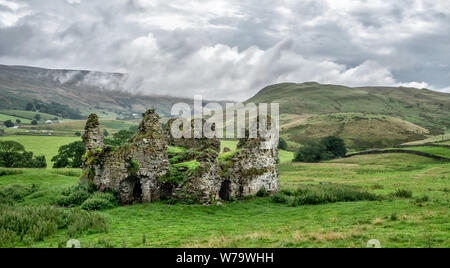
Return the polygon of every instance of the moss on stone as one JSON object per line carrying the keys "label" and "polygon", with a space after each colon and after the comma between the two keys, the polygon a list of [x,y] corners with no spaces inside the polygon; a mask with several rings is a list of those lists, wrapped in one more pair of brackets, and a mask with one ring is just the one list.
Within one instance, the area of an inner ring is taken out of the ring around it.
{"label": "moss on stone", "polygon": [[130,173],[135,174],[139,171],[140,167],[138,162],[134,160],[130,160],[132,161],[129,161],[129,165],[128,170]]}

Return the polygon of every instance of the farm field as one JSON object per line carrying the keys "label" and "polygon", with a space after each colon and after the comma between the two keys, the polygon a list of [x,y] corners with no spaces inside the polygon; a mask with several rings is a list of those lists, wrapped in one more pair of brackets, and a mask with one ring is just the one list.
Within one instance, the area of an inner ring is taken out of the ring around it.
{"label": "farm field", "polygon": [[24,145],[26,151],[30,151],[34,153],[35,156],[44,155],[46,158],[47,168],[51,168],[52,164],[51,160],[54,156],[58,154],[58,150],[61,146],[66,145],[75,141],[81,140],[81,137],[72,137],[38,136],[21,136],[6,136],[0,137],[0,141],[5,141],[9,140],[18,142]]}
{"label": "farm field", "polygon": [[[372,193],[384,196],[386,200],[378,201],[342,202],[338,203],[292,207],[284,204],[273,203],[270,197],[250,199],[210,206],[196,205],[168,205],[163,203],[139,204],[97,212],[107,221],[107,232],[92,234],[88,233],[74,237],[68,236],[66,231],[62,230],[31,245],[33,247],[55,247],[71,238],[78,238],[83,245],[91,247],[364,247],[369,239],[378,239],[384,247],[449,247],[450,235],[450,164],[419,156],[404,154],[360,156],[345,159],[340,159],[317,164],[287,163],[279,165],[280,177],[282,189],[294,189],[300,185],[333,183],[358,186]],[[19,206],[50,204],[63,189],[78,182],[77,176],[82,172],[75,170],[63,171],[23,169],[23,174],[0,176],[0,188],[7,185],[16,184],[28,185],[35,184],[40,186],[38,192],[24,199]],[[413,192],[412,198],[402,198],[388,197],[398,189],[404,189]]]}
{"label": "farm field", "polygon": [[425,146],[421,147],[415,147],[399,148],[402,149],[407,150],[418,151],[428,153],[439,156],[443,157],[450,158],[450,148],[440,147]]}

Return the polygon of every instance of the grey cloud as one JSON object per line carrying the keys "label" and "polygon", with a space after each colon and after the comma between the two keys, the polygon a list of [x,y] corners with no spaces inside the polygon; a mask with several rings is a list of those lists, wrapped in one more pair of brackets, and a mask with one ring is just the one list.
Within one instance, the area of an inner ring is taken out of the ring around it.
{"label": "grey cloud", "polygon": [[[13,12],[9,7],[0,5],[0,62],[6,64],[24,64],[55,68],[67,68],[123,72],[128,74],[124,81],[106,81],[95,76],[88,78],[91,85],[97,78],[99,85],[152,94],[171,94],[190,97],[194,94],[203,94],[208,98],[235,99],[242,100],[252,95],[267,84],[287,81],[294,82],[313,81],[354,85],[422,85],[437,89],[448,90],[450,83],[450,8],[445,1],[403,0],[393,2],[320,0],[316,1],[297,1],[283,0],[275,2],[266,0],[230,1],[213,0],[203,1],[201,6],[197,1],[175,1],[112,0],[107,2],[94,0],[72,5],[65,1],[49,0],[15,0],[20,7]],[[10,26],[2,25],[2,19],[10,19],[13,15],[18,20]],[[11,17],[1,17],[4,13]]]}

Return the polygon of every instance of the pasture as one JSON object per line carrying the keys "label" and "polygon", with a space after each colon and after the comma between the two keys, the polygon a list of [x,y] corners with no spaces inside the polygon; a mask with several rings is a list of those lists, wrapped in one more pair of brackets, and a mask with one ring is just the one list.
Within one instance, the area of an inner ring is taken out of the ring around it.
{"label": "pasture", "polygon": [[[281,189],[295,189],[298,185],[332,183],[358,186],[370,192],[385,197],[382,201],[345,202],[317,205],[308,205],[293,207],[272,202],[270,197],[262,198],[254,198],[210,206],[196,205],[170,205],[162,203],[142,204],[116,208],[96,213],[104,218],[107,224],[107,232],[88,233],[74,237],[69,236],[62,230],[51,236],[27,246],[36,247],[58,247],[71,238],[78,238],[85,247],[364,247],[369,239],[379,239],[383,247],[448,247],[450,239],[450,164],[419,156],[403,154],[362,156],[345,159],[340,159],[317,164],[289,163],[279,164]],[[17,206],[33,206],[51,204],[59,193],[66,188],[77,183],[80,170],[36,170],[22,170],[23,174],[13,174],[0,177],[0,188],[12,184],[28,185],[35,184],[39,186],[39,191],[25,198]],[[390,195],[398,189],[410,190],[414,195],[410,198],[398,198]]]}
{"label": "pasture", "polygon": [[18,142],[24,145],[26,151],[30,151],[34,153],[35,156],[43,155],[46,157],[47,167],[51,169],[52,165],[51,159],[58,154],[58,150],[61,146],[66,145],[75,141],[81,140],[81,137],[63,137],[41,136],[6,136],[0,137],[0,141],[5,141],[9,140]]}

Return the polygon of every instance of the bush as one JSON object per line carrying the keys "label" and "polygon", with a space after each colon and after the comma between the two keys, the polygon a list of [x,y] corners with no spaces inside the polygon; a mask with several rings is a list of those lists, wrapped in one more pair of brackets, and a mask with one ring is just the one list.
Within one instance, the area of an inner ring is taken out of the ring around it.
{"label": "bush", "polygon": [[15,126],[13,122],[10,120],[8,120],[4,122],[3,125],[8,128],[14,127]]}
{"label": "bush", "polygon": [[412,191],[407,190],[403,189],[398,189],[392,194],[394,197],[401,198],[412,198],[412,195],[413,197]]}
{"label": "bush", "polygon": [[261,197],[265,197],[269,196],[269,194],[265,188],[266,187],[262,187],[257,193],[256,196]]}
{"label": "bush", "polygon": [[81,205],[81,209],[90,211],[99,210],[109,209],[115,207],[112,203],[105,199],[97,198],[91,198],[87,200]]}
{"label": "bush", "polygon": [[344,140],[338,137],[333,136],[329,136],[321,140],[320,143],[324,145],[327,152],[330,152],[333,156],[333,158],[337,158],[346,156],[347,151]]}
{"label": "bush", "polygon": [[288,149],[288,145],[286,141],[285,139],[284,141],[284,139],[280,137],[279,140],[278,149],[281,150],[286,150]]}
{"label": "bush", "polygon": [[381,197],[362,190],[359,187],[333,184],[327,185],[313,185],[303,186],[294,191],[283,191],[271,197],[273,202],[287,204],[291,206],[310,205],[315,205],[329,203],[341,202],[368,201],[372,201],[381,200]]}
{"label": "bush", "polygon": [[344,141],[338,137],[330,136],[323,139],[318,142],[311,142],[304,145],[300,148],[295,157],[294,161],[299,162],[306,162],[313,163],[345,156],[347,152]]}
{"label": "bush", "polygon": [[62,192],[62,196],[61,196],[56,200],[56,204],[59,206],[66,207],[77,207],[83,204],[86,200],[90,198],[93,192],[93,189],[87,186],[81,185],[77,185],[79,186],[72,187],[67,189]]}
{"label": "bush", "polygon": [[87,233],[95,233],[106,232],[106,224],[103,218],[98,215],[77,209],[73,210],[62,209],[50,206],[28,207],[0,206],[0,247],[14,247],[19,243],[23,243],[27,245],[31,244],[36,241],[40,241],[47,237],[56,233],[60,230],[66,230],[67,235],[72,236]]}
{"label": "bush", "polygon": [[331,153],[327,152],[325,147],[323,144],[316,142],[311,142],[301,147],[295,157],[294,161],[299,162],[317,163],[318,162],[331,159],[332,155]]}
{"label": "bush", "polygon": [[79,207],[85,210],[101,210],[115,207],[119,204],[113,193],[107,192],[108,193],[95,192],[95,190],[92,186],[82,185],[77,186],[68,188],[62,192],[60,197],[56,201],[56,205],[64,207]]}

